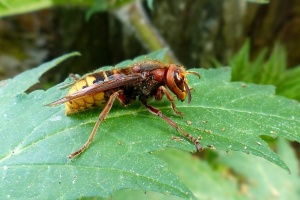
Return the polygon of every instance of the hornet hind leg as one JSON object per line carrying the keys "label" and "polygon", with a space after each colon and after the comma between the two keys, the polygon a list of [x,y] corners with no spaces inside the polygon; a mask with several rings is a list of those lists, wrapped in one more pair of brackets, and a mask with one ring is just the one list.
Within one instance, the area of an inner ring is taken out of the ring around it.
{"label": "hornet hind leg", "polygon": [[98,128],[102,121],[104,121],[111,109],[114,102],[117,96],[121,95],[119,90],[118,92],[114,92],[110,97],[106,105],[100,114],[98,119],[93,128],[92,132],[89,137],[86,143],[78,150],[69,155],[68,158],[71,159],[80,154],[84,151],[86,150],[93,140]]}

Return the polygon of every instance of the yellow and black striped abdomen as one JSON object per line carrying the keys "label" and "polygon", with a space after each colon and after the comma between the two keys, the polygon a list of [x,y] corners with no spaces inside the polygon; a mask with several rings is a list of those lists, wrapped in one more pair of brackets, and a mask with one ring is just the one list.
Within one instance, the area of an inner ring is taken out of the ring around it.
{"label": "yellow and black striped abdomen", "polygon": [[[100,92],[90,95],[86,95],[81,97],[77,99],[72,100],[65,103],[66,110],[65,111],[66,115],[74,114],[75,113],[93,108],[98,106],[102,106],[106,103],[105,94],[107,92]],[[68,94],[69,95],[73,93],[81,90],[92,85],[96,82],[98,82],[94,76],[90,75],[82,79],[77,80],[73,85],[69,91]]]}

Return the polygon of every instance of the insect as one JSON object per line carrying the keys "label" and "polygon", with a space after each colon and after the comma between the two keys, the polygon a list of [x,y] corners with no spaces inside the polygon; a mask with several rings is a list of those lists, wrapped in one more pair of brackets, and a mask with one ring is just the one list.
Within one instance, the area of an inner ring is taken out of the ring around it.
{"label": "insect", "polygon": [[202,147],[197,139],[179,127],[176,123],[166,116],[158,109],[148,104],[147,100],[153,96],[156,100],[161,100],[164,94],[171,103],[171,107],[176,115],[183,116],[183,114],[177,110],[172,93],[174,93],[179,100],[184,101],[188,96],[188,104],[191,100],[191,92],[188,86],[186,74],[192,74],[201,77],[197,72],[187,71],[181,66],[174,64],[168,64],[158,61],[150,60],[136,63],[126,68],[114,69],[107,71],[103,71],[92,73],[81,78],[78,78],[73,75],[75,81],[66,96],[47,105],[48,106],[56,106],[65,103],[66,110],[65,111],[66,115],[70,115],[82,111],[98,106],[104,106],[104,107],[100,114],[86,143],[78,150],[72,153],[68,157],[71,159],[86,150],[92,141],[100,124],[104,121],[112,107],[115,100],[118,99],[124,106],[129,105],[132,101],[137,99],[147,108],[149,112],[161,118],[196,145],[197,150],[202,150]]}

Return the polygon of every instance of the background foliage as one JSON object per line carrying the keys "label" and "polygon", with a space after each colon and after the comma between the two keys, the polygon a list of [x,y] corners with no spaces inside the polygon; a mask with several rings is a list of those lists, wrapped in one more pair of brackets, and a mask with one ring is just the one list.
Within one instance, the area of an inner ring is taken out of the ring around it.
{"label": "background foliage", "polygon": [[[287,64],[286,52],[285,48],[281,45],[277,43],[274,47],[270,55],[267,57],[268,49],[266,48],[260,52],[254,60],[250,59],[250,42],[248,39],[245,43],[239,52],[229,60],[229,65],[232,69],[232,80],[237,81],[235,80],[243,81],[251,83],[251,82],[259,84],[270,85],[276,86],[276,93],[280,95],[288,97],[300,101],[300,83],[299,79],[300,75],[300,67],[296,65],[293,69],[288,69]],[[216,61],[216,66],[221,67],[222,65]]]}

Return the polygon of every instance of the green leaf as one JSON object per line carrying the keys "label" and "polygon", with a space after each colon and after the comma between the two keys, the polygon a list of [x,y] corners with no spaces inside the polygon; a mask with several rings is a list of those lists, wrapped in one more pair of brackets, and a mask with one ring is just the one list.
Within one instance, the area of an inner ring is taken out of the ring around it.
{"label": "green leaf", "polygon": [[[136,106],[131,109],[120,110],[117,106],[107,119],[107,126],[103,123],[103,128],[91,147],[89,153],[79,157],[72,162],[66,156],[80,146],[86,140],[97,117],[99,110],[85,113],[71,117],[64,116],[64,106],[53,108],[42,106],[66,94],[66,90],[60,90],[58,85],[46,91],[35,91],[27,95],[23,93],[30,84],[22,84],[28,80],[31,84],[37,82],[30,76],[35,73],[36,77],[67,57],[66,56],[44,64],[36,69],[24,73],[2,85],[1,90],[1,103],[3,99],[6,103],[1,105],[0,115],[5,119],[0,122],[0,138],[5,141],[0,150],[0,165],[3,172],[0,184],[1,188],[0,198],[27,198],[54,199],[58,198],[71,199],[82,197],[105,197],[111,195],[113,191],[128,188],[139,189],[145,191],[152,190],[175,195],[185,198],[194,199],[193,195],[178,179],[175,174],[168,171],[165,164],[157,158],[148,153],[148,151],[160,149],[167,145],[165,141],[172,142],[169,135],[156,138],[160,133],[140,135],[138,131],[144,131],[147,126],[153,126],[146,122],[152,117],[146,110],[142,109],[145,117],[142,121]],[[163,52],[156,57],[161,57]]]}
{"label": "green leaf", "polygon": [[[94,141],[84,153],[72,161],[68,160],[66,156],[81,147],[87,139],[98,117],[100,109],[69,116],[64,116],[64,106],[50,107],[42,106],[66,95],[67,89],[60,89],[59,85],[45,91],[35,91],[27,95],[23,93],[27,86],[21,86],[28,79],[28,75],[21,74],[18,78],[8,81],[0,86],[1,104],[0,115],[3,119],[0,123],[0,138],[4,141],[0,149],[0,165],[3,171],[0,183],[1,190],[0,197],[27,198],[53,199],[58,198],[67,199],[85,197],[106,197],[119,190],[127,188],[145,191],[154,191],[191,199],[195,198],[191,191],[180,181],[174,173],[169,171],[166,164],[151,153],[170,147],[178,148],[188,151],[194,151],[196,147],[187,140],[171,140],[172,136],[183,137],[159,118],[151,114],[137,101],[126,108],[116,103],[104,123],[100,127]],[[190,86],[194,88],[192,92],[193,97],[190,105],[185,102],[176,102],[177,108],[186,115],[182,118],[174,115],[167,100],[160,102],[152,101],[148,103],[158,108],[185,130],[196,137],[202,137],[201,143],[204,147],[208,146],[227,151],[234,150],[258,155],[274,163],[287,170],[288,168],[260,137],[261,135],[278,136],[293,140],[300,141],[300,107],[298,102],[274,95],[274,88],[270,86],[261,86],[236,82],[230,83],[230,68],[222,68],[217,70],[204,70],[194,69],[203,76],[200,80],[192,75],[188,75]],[[165,53],[161,51],[150,55],[141,57],[131,63],[146,59],[161,59]],[[44,72],[46,66],[53,66],[56,60],[38,67]],[[126,61],[116,67],[128,66],[131,61]],[[38,77],[41,72],[34,71],[28,74],[34,73]],[[187,120],[193,124],[188,125]]]}
{"label": "green leaf", "polygon": [[[183,182],[188,186],[195,195],[197,199],[225,200],[232,199],[241,199],[241,196],[238,191],[238,186],[237,181],[232,178],[228,176],[224,176],[223,172],[213,169],[206,160],[195,159],[198,158],[183,151],[178,150],[174,149],[168,149],[159,152],[155,152],[155,155],[166,162],[168,165],[170,170],[178,175]],[[167,200],[182,199],[169,195],[156,193],[154,192],[148,192],[145,194],[144,192],[128,190],[122,190],[124,191],[119,191],[113,194],[113,200],[130,200],[134,199],[153,200]]]}
{"label": "green leaf", "polygon": [[[171,171],[177,174],[184,183],[188,186],[198,199],[209,199],[213,200],[230,199],[295,199],[300,199],[299,192],[300,191],[299,166],[295,153],[285,140],[280,139],[277,146],[278,153],[282,158],[291,168],[291,174],[287,173],[276,166],[265,160],[252,155],[248,155],[243,153],[237,152],[222,153],[221,151],[217,152],[217,156],[213,164],[202,159],[198,159],[194,156],[175,149],[169,149],[154,153],[160,158],[164,160],[168,165]],[[180,199],[173,196],[151,192],[144,193],[144,192],[129,190],[124,190],[113,193],[113,200],[129,200],[133,199],[154,200],[167,200]]]}
{"label": "green leaf", "polygon": [[[189,118],[194,119],[198,119],[194,126],[198,126],[202,131],[201,135],[203,138],[202,142],[203,146],[212,145],[216,148],[228,151],[231,150],[242,151],[246,153],[250,153],[264,158],[274,163],[287,170],[289,169],[279,158],[275,153],[270,150],[266,142],[259,138],[263,135],[274,137],[282,137],[299,142],[300,136],[300,105],[298,102],[282,97],[274,95],[274,87],[270,86],[261,86],[253,84],[247,84],[239,82],[228,83],[230,76],[230,71],[227,67],[222,69],[201,71],[202,77],[202,81],[194,84],[195,92],[200,91],[202,95],[196,95],[189,109],[183,111],[186,115],[190,113]],[[217,71],[222,74],[223,78],[216,75]]]}
{"label": "green leaf", "polygon": [[92,0],[94,1],[93,4],[87,12],[86,16],[86,20],[89,20],[93,14],[97,13],[98,12],[102,12],[113,9],[118,8],[125,5],[130,3],[134,1],[132,0],[116,0],[112,1],[106,0]]}
{"label": "green leaf", "polygon": [[22,1],[18,0],[0,0],[0,16],[5,16],[18,14],[26,12],[32,11],[49,7],[52,5],[52,1],[50,0],[26,0]]}
{"label": "green leaf", "polygon": [[150,10],[153,10],[153,0],[147,0],[147,5]]}
{"label": "green leaf", "polygon": [[223,154],[220,158],[221,162],[231,167],[237,175],[242,176],[244,181],[244,188],[248,189],[243,192],[250,199],[264,200],[267,199],[300,199],[300,193],[299,162],[297,161],[297,157],[295,153],[288,143],[284,140],[280,139],[277,146],[278,153],[285,162],[290,166],[291,170],[291,174],[287,173],[276,166],[272,165],[268,162],[266,160],[249,155],[247,155],[237,152],[227,154]]}
{"label": "green leaf", "polygon": [[19,14],[23,13],[30,12],[58,5],[64,5],[85,6],[91,6],[94,0],[83,0],[85,1],[79,0],[67,0],[69,1],[61,0],[0,0],[0,17]]}
{"label": "green leaf", "polygon": [[220,171],[213,169],[211,165],[207,161],[203,160],[195,159],[196,157],[190,154],[185,153],[181,151],[173,149],[169,149],[162,152],[155,153],[162,159],[167,162],[170,167],[170,170],[179,175],[180,179],[188,186],[198,199],[216,199],[220,200],[235,199],[239,199],[241,195],[237,194],[238,186],[236,181],[228,177],[224,177]]}
{"label": "green leaf", "polygon": [[264,4],[269,3],[269,0],[246,0],[246,1],[255,3],[259,3]]}
{"label": "green leaf", "polygon": [[6,101],[10,102],[8,101],[12,100],[9,98],[15,97],[15,96],[24,92],[28,89],[35,84],[39,82],[38,80],[40,76],[63,61],[69,58],[69,57],[78,56],[81,54],[77,52],[72,52],[74,53],[67,54],[42,65],[37,68],[23,72],[22,74],[18,75],[12,79],[5,80],[0,91],[1,99],[2,97],[1,102]]}

